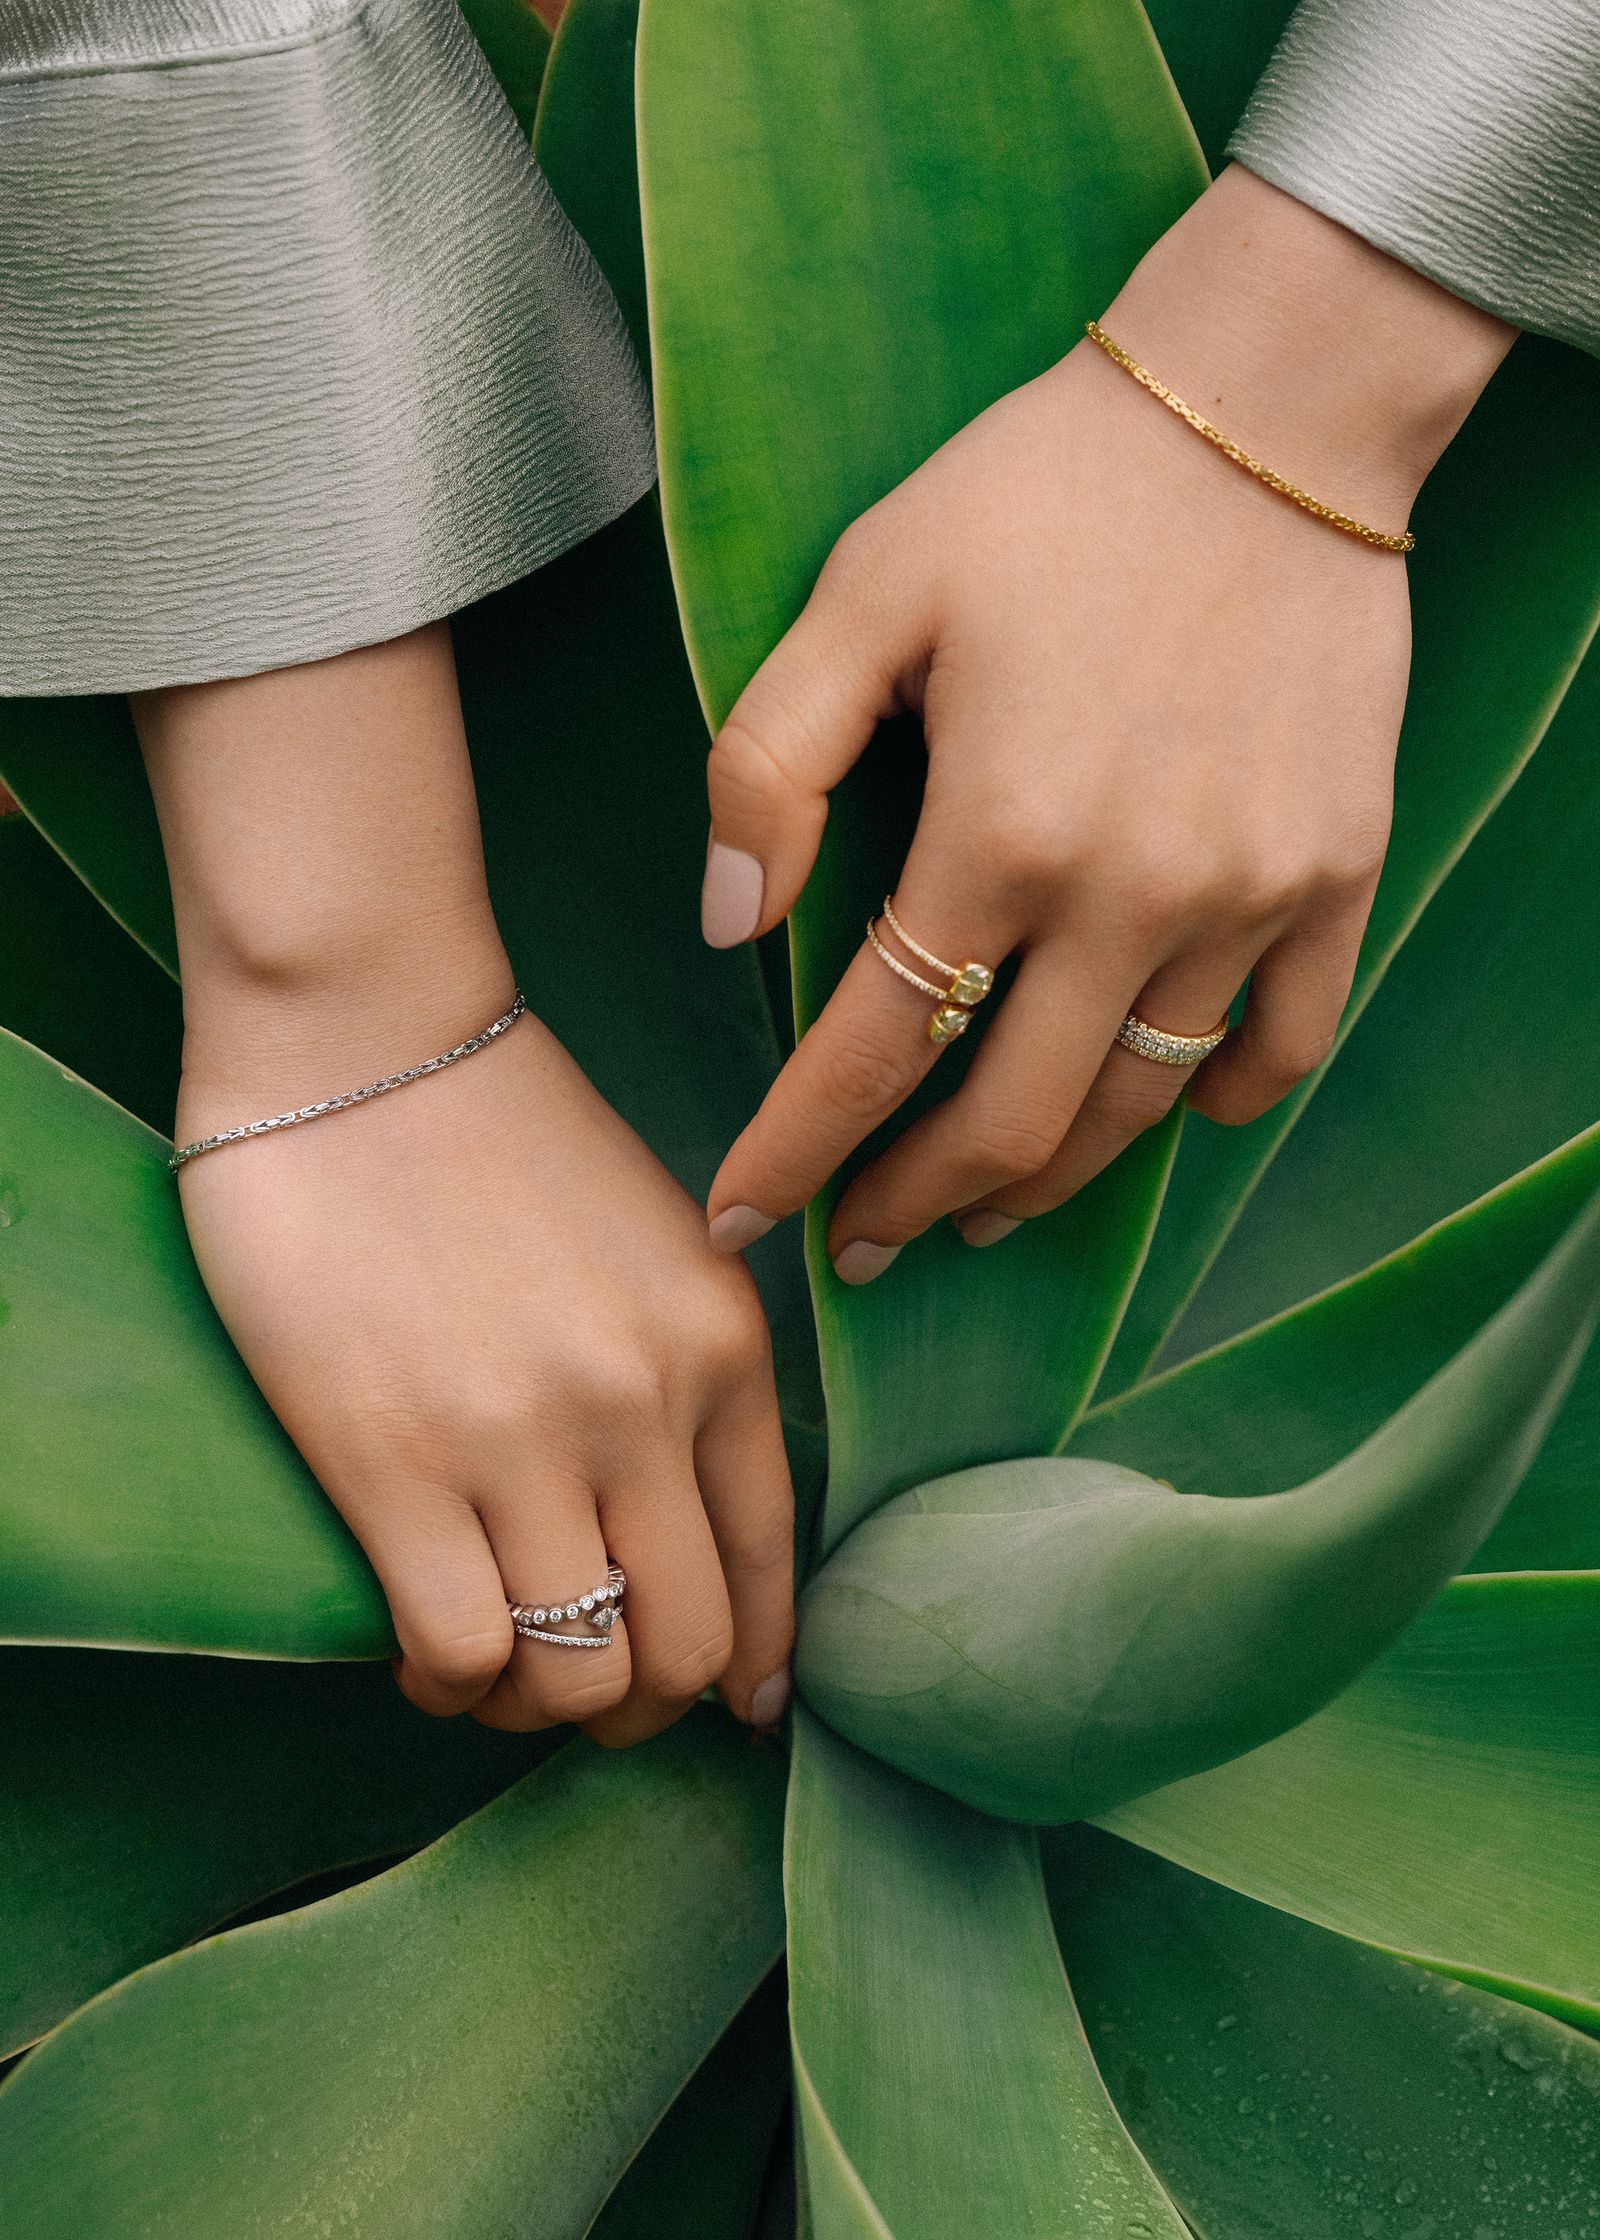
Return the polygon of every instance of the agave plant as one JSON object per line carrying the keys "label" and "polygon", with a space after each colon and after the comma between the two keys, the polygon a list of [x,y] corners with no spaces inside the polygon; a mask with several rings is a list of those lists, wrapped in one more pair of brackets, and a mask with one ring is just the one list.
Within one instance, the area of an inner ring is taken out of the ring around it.
{"label": "agave plant", "polygon": [[[1589,899],[1600,818],[1596,369],[1554,346],[1521,343],[1418,507],[1416,656],[1394,840],[1339,1051],[1297,1098],[1242,1132],[1174,1117],[1071,1205],[986,1254],[931,1237],[863,1292],[780,1234],[757,1249],[802,1496],[801,1698],[787,1760],[709,1708],[629,1755],[424,1721],[390,1689],[388,1620],[370,1572],[231,1353],[194,1275],[163,1159],[178,1036],[171,922],[154,823],[124,713],[111,703],[7,703],[0,766],[26,812],[0,828],[0,1621],[11,1712],[0,1775],[4,2046],[25,2052],[0,2095],[0,2223],[16,2234],[284,2235],[935,2240],[984,2228],[1010,2240],[1575,2240],[1600,2228],[1600,1510],[1592,1496],[1600,1368],[1582,1363],[1600,1297],[1599,924]],[[458,651],[498,913],[519,966],[584,930],[591,971],[552,990],[551,1025],[690,1189],[702,1189],[892,875],[915,808],[918,742],[887,731],[845,788],[791,935],[795,1019],[770,957],[705,952],[693,928],[705,734],[803,600],[838,530],[974,411],[1051,360],[1205,179],[1287,1],[1090,0],[644,0],[574,0],[543,83],[535,144],[652,354],[663,497],[458,623]],[[670,1006],[630,968],[644,947],[672,959]],[[493,55],[525,95],[528,32]]]}

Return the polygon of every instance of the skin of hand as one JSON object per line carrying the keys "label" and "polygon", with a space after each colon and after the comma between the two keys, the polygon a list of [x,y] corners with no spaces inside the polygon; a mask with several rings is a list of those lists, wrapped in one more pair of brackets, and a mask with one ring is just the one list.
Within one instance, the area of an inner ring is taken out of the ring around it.
{"label": "skin of hand", "polygon": [[[479,1054],[369,1105],[199,1158],[179,1172],[185,1219],[207,1290],[267,1399],[371,1559],[394,1616],[399,1685],[420,1708],[521,1731],[573,1720],[602,1744],[629,1744],[663,1728],[714,1681],[738,1716],[766,1726],[782,1712],[792,1634],[792,1503],[764,1320],[747,1272],[709,1249],[702,1214],[531,1015]],[[448,631],[438,625],[391,644],[260,677],[139,695],[134,711],[163,828],[178,924],[186,1008],[179,1142],[350,1088],[454,1046],[508,1008],[514,982],[490,909]],[[625,1614],[604,1651],[569,1651],[514,1636],[506,1602],[573,1598],[604,1581],[608,1555],[628,1573]]]}
{"label": "skin of hand", "polygon": [[[1085,339],[1039,378],[1002,398],[844,532],[800,617],[748,685],[712,744],[704,927],[715,946],[768,930],[790,910],[812,867],[834,786],[886,716],[920,714],[929,756],[921,817],[894,898],[901,923],[951,964],[1021,959],[959,1092],[910,1127],[842,1193],[828,1245],[843,1280],[866,1282],[942,1215],[983,1246],[1071,1196],[1188,1088],[1190,1104],[1218,1122],[1254,1119],[1324,1059],[1335,1035],[1385,851],[1411,644],[1405,561],[1322,524],[1231,463]],[[1404,528],[1416,492],[1515,334],[1238,166],[1224,174],[1145,258],[1101,320],[1110,336],[1227,436],[1321,500],[1386,531]],[[899,981],[865,945],[722,1167],[707,1203],[714,1243],[734,1253],[809,1198],[930,1069],[929,999]],[[1127,1012],[1182,1035],[1215,1028],[1248,978],[1243,1022],[1200,1068],[1151,1063],[1113,1040]]]}

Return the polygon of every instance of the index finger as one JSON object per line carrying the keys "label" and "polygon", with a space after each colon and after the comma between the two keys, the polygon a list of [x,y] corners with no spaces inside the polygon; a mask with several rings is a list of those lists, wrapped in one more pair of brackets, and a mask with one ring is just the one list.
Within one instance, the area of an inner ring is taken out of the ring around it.
{"label": "index finger", "polygon": [[[806,1204],[859,1144],[896,1111],[933,1068],[943,1046],[930,1038],[929,1023],[940,999],[907,983],[865,942],[824,1009],[798,1045],[754,1117],[729,1151],[708,1198],[712,1242],[723,1250],[737,1250],[777,1220]],[[991,932],[984,947],[941,951],[956,965],[974,958],[992,967],[1013,943]],[[896,903],[901,922],[922,941],[930,937],[909,903]],[[909,957],[907,965],[933,983],[932,969]]]}

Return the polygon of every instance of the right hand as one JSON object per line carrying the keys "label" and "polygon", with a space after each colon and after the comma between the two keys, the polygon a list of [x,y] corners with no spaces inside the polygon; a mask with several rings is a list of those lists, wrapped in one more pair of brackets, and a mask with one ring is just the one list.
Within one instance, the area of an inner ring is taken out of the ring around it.
{"label": "right hand", "polygon": [[[740,1717],[768,1726],[783,1709],[792,1636],[792,1503],[764,1318],[747,1272],[709,1249],[702,1214],[531,1016],[482,1053],[380,1101],[201,1158],[181,1171],[184,1216],[208,1290],[264,1394],[367,1552],[391,1605],[401,1688],[422,1709],[522,1731],[573,1720],[603,1744],[631,1744],[667,1726],[712,1682]],[[352,1085],[449,1045],[505,1008],[511,971],[499,955],[431,1000],[411,988],[390,1017],[369,990],[339,1020],[305,1010],[270,1022],[235,1010],[224,1050],[191,1033],[178,1118],[180,1142]],[[506,1604],[573,1597],[604,1580],[608,1556],[627,1572],[626,1614],[604,1652],[569,1651],[514,1636]]]}

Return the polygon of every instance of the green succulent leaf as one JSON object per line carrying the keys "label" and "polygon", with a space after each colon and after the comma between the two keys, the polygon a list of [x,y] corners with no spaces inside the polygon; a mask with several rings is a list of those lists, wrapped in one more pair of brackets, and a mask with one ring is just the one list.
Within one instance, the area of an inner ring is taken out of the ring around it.
{"label": "green succulent leaf", "polygon": [[31,1648],[0,1652],[0,1708],[7,1740],[0,1761],[0,1918],[6,1923],[5,1964],[0,1973],[0,2057],[32,2041],[97,1992],[259,1902],[331,1869],[414,1850],[496,1795],[555,1747],[555,1735],[505,1737],[470,1721],[430,1721],[404,1701],[387,1671],[368,1665],[304,1665]]}
{"label": "green succulent leaf", "polygon": [[[866,13],[844,0],[646,0],[639,41],[640,163],[665,519],[689,649],[709,715],[717,721],[800,608],[833,541],[846,525],[981,408],[1058,358],[1205,180],[1193,138],[1135,0],[1016,0],[980,10],[965,0],[885,0]],[[1075,1205],[1011,1241],[1004,1256],[972,1253],[947,1230],[918,1242],[879,1283],[855,1292],[835,1282],[820,1243],[825,1204],[812,1214],[812,1270],[825,1362],[831,1436],[830,1537],[892,1489],[964,1463],[1053,1445],[1097,1374],[1160,1197],[1173,1132],[1160,1130]],[[813,1019],[857,944],[863,919],[893,881],[920,791],[920,750],[904,724],[890,727],[837,795],[822,859],[791,922],[800,1024]],[[933,1095],[959,1077],[960,1062],[945,1059]]]}
{"label": "green succulent leaf", "polygon": [[[1600,455],[1583,438],[1600,410],[1600,363],[1539,340],[1520,342],[1425,487],[1414,514],[1419,549],[1409,562],[1413,609],[1412,675],[1397,767],[1394,830],[1340,1035],[1345,1037],[1391,969],[1436,894],[1447,895],[1454,867],[1540,747],[1600,623],[1600,548],[1592,528],[1600,504]],[[1133,1383],[1166,1341],[1249,1200],[1312,1099],[1338,1095],[1346,1076],[1342,1056],[1250,1127],[1227,1130],[1191,1115],[1160,1224],[1102,1386],[1110,1394]],[[1419,1067],[1453,1077],[1458,1063],[1448,1018],[1413,1004],[1410,1032],[1403,1043],[1395,1025],[1384,1031],[1414,1089]],[[1496,1032],[1479,1009],[1466,1010],[1466,990],[1483,988],[1480,974],[1461,974],[1460,958],[1481,950],[1482,920],[1468,921],[1468,947],[1450,944],[1446,980],[1461,990],[1464,1026],[1474,1047],[1493,1051]],[[1266,1240],[1239,1249],[1252,1304],[1241,1319],[1285,1303],[1280,1277],[1255,1273]],[[1327,1167],[1315,1165],[1315,1189],[1325,1237],[1349,1203]],[[1383,1166],[1404,1155],[1383,1126],[1370,1141],[1357,1202],[1387,1195],[1369,1192],[1371,1142],[1381,1144]],[[1432,1133],[1411,1107],[1403,1107],[1398,1144],[1429,1145]],[[1266,1248],[1273,1267],[1295,1271],[1301,1264],[1275,1229]],[[1548,1148],[1589,1115],[1574,1116],[1510,1162],[1513,1167]],[[1193,1346],[1221,1334],[1217,1320],[1200,1321]],[[1311,1268],[1310,1281],[1319,1285],[1352,1264]],[[1576,924],[1583,887],[1567,890],[1567,916]],[[1435,1197],[1423,1218],[1437,1218],[1450,1201]],[[1498,928],[1502,894],[1497,888],[1491,922]],[[1499,1177],[1480,1174],[1468,1192]],[[1441,995],[1438,980],[1427,985],[1429,999]]]}
{"label": "green succulent leaf", "polygon": [[757,2214],[746,2240],[811,2240],[810,2229],[802,2214],[797,2181],[794,2118],[794,2099],[791,2093],[790,2108],[775,2144]]}
{"label": "green succulent leaf", "polygon": [[386,1607],[366,1561],[248,1377],[201,1287],[188,1247],[164,1140],[31,1046],[0,1032],[0,1209],[0,1453],[0,1639],[330,1658],[387,1656],[394,1647]]}
{"label": "green succulent leaf", "polygon": [[1046,1869],[1063,1954],[1095,2056],[1119,2110],[1199,2240],[1343,2240],[1493,2233],[1495,2240],[1577,2240],[1600,2223],[1600,2045],[1560,2023],[1263,1907],[1087,1829],[1075,1829],[1047,1844]]}
{"label": "green succulent leaf", "polygon": [[1600,2026],[1600,1785],[1600,1690],[1600,1573],[1460,1579],[1388,1654],[1312,1720],[1244,1757],[1100,1815],[1108,1828],[1197,1872],[1323,1925],[1592,2027]]}
{"label": "green succulent leaf", "polygon": [[709,1711],[638,1751],[611,1755],[577,1742],[428,1850],[378,1878],[301,1911],[229,1933],[147,1970],[85,2008],[23,2063],[0,2094],[0,2225],[34,2239],[158,2230],[172,2240],[272,2240],[335,2216],[341,2232],[380,2240],[438,2240],[442,2216],[455,2240],[498,2240],[531,2227],[558,2235],[584,2233],[646,2136],[778,1956],[782,1939],[779,1845],[782,1763]]}
{"label": "green succulent leaf", "polygon": [[[642,365],[648,369],[649,336],[641,226],[635,155],[634,62],[640,0],[569,0],[561,19],[549,82],[549,97],[542,103],[535,136],[536,156],[567,213],[603,269],[622,310]],[[606,151],[605,161],[596,162],[596,150]]]}
{"label": "green succulent leaf", "polygon": [[0,775],[29,817],[115,919],[176,980],[176,933],[159,829],[126,699],[119,697],[0,699]]}
{"label": "green succulent leaf", "polygon": [[[1088,1412],[1072,1437],[1071,1452],[1120,1463],[1202,1495],[1256,1496],[1316,1474],[1371,1433],[1451,1356],[1549,1250],[1600,1184],[1600,1125],[1368,1270],[1253,1330]],[[1596,1455],[1600,1448],[1600,1349],[1591,1349],[1511,1505],[1466,1565],[1475,1570],[1600,1568],[1600,1502],[1596,1498]]]}
{"label": "green succulent leaf", "polygon": [[25,816],[11,814],[0,821],[0,1026],[48,1049],[153,1126],[168,1125],[175,1100],[181,1045],[181,1014],[178,993],[170,977],[109,918]]}
{"label": "green succulent leaf", "polygon": [[527,0],[460,0],[463,12],[525,134],[531,134],[540,90],[551,47],[551,37]]}
{"label": "green succulent leaf", "polygon": [[808,1702],[863,1748],[985,1810],[1039,1823],[1084,1817],[1252,1749],[1323,1706],[1399,1635],[1451,1576],[1511,1497],[1557,1408],[1600,1316],[1600,1196],[1595,1197],[1517,1294],[1411,1400],[1341,1462],[1292,1490],[1241,1500],[1178,1491],[1113,1464],[1074,1459],[1001,1463],[938,1480],[897,1499],[858,1528],[807,1589],[796,1670]]}
{"label": "green succulent leaf", "polygon": [[801,1710],[797,1715],[786,1856],[792,2021],[806,2197],[813,2240],[968,2240],[977,2217],[1008,2240],[1175,2240],[1184,2228],[1111,2105],[1087,2047],[1051,1931],[1035,1840],[1023,1829],[979,1817],[865,1757]]}
{"label": "green succulent leaf", "polygon": [[1228,0],[1225,12],[1196,6],[1193,0],[1146,0],[1146,12],[1211,169],[1222,168],[1226,143],[1294,7],[1294,0]]}
{"label": "green succulent leaf", "polygon": [[757,2215],[790,2090],[786,1987],[781,1971],[774,1971],[708,2054],[622,2178],[592,2230],[592,2240],[751,2240],[752,2222]]}

